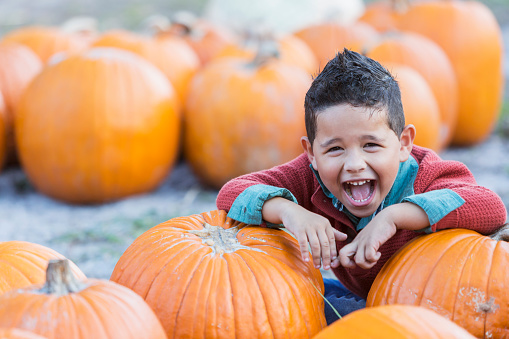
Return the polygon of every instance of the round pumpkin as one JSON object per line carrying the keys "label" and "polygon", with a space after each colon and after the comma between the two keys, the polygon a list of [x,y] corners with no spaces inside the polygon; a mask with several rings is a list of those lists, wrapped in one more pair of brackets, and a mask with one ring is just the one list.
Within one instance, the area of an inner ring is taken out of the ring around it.
{"label": "round pumpkin", "polygon": [[323,69],[329,60],[333,58],[336,54],[346,48],[358,52],[362,52],[362,47],[370,41],[376,38],[378,34],[376,30],[368,24],[363,22],[356,22],[349,24],[326,23],[311,25],[301,29],[293,34],[303,40],[311,49],[318,60],[319,65],[319,69]]}
{"label": "round pumpkin", "polygon": [[351,313],[341,319],[336,321],[316,335],[313,339],[330,339],[345,338],[368,339],[376,338],[381,339],[471,339],[475,338],[464,329],[447,319],[428,309],[421,307],[405,305],[386,305],[382,306],[365,308]]}
{"label": "round pumpkin", "polygon": [[440,131],[441,123],[439,106],[430,87],[424,78],[413,68],[400,64],[387,63],[385,64],[398,82],[400,89],[406,124],[413,124],[416,129],[416,136],[413,144],[432,149],[438,152],[441,150],[440,143]]}
{"label": "round pumpkin", "polygon": [[503,70],[503,54],[502,33],[496,19],[487,6],[478,1],[435,1],[414,2],[401,16],[398,20],[398,27],[403,30],[407,30],[419,33],[436,42],[447,54],[456,72],[459,92],[459,110],[456,129],[453,135],[452,143],[458,145],[473,145],[486,139],[492,131],[498,119],[503,98],[504,75]]}
{"label": "round pumpkin", "polygon": [[438,148],[442,149],[448,146],[452,138],[457,123],[458,103],[458,86],[454,69],[445,53],[440,46],[428,38],[416,33],[408,32],[395,32],[382,35],[378,41],[374,42],[367,47],[365,51],[366,56],[376,60],[383,64],[387,62],[398,63],[406,65],[417,71],[426,81],[432,91],[438,105],[440,115],[439,144]]}
{"label": "round pumpkin", "polygon": [[64,31],[57,27],[37,26],[26,26],[9,32],[3,36],[2,41],[21,43],[27,46],[45,63],[55,54],[59,52],[66,52],[70,54],[77,53],[84,50],[88,45],[87,41],[74,34]]}
{"label": "round pumpkin", "polygon": [[159,317],[169,338],[310,338],[326,325],[323,300],[318,291],[323,294],[323,283],[320,272],[312,266],[312,262],[304,262],[301,258],[299,247],[295,239],[286,231],[246,225],[226,217],[226,211],[216,211],[171,219],[147,231],[135,240],[120,258],[113,271],[111,279],[133,290],[145,299]]}
{"label": "round pumpkin", "polygon": [[147,37],[124,30],[107,31],[91,44],[96,47],[115,47],[125,49],[135,53],[145,58],[159,68],[167,77],[175,88],[181,102],[184,102],[186,96],[189,83],[200,66],[200,60],[192,48],[182,39],[175,36],[170,36],[163,38],[157,38]]}
{"label": "round pumpkin", "polygon": [[366,5],[364,13],[359,17],[358,21],[364,22],[368,24],[380,32],[384,32],[397,29],[397,22],[398,12],[404,11],[409,4],[403,4],[402,5],[403,1],[387,0],[383,0],[377,1],[370,2]]}
{"label": "round pumpkin", "polygon": [[[0,294],[13,289],[23,288],[35,284],[44,282],[47,265],[50,259],[64,259],[64,256],[52,249],[39,244],[23,241],[16,241],[12,241],[0,242]],[[80,279],[84,279],[85,275],[81,271],[73,262],[69,263],[73,273]]]}
{"label": "round pumpkin", "polygon": [[0,338],[5,339],[45,339],[45,337],[39,335],[32,332],[14,328],[0,328]]}
{"label": "round pumpkin", "polygon": [[178,99],[170,83],[161,71],[144,59],[130,52],[114,48],[94,48],[47,67],[37,76],[24,93],[20,102],[15,126],[19,157],[29,179],[39,191],[53,198],[72,203],[99,203],[149,191],[157,187],[168,174],[174,163],[179,150],[179,137],[181,126]]}
{"label": "round pumpkin", "polygon": [[31,331],[51,339],[63,338],[84,339],[112,339],[121,338],[154,339],[165,339],[166,335],[159,321],[154,313],[142,298],[128,288],[107,280],[91,279],[79,280],[72,274],[67,260],[54,260],[49,262],[44,285],[33,285],[24,289],[13,290],[0,296],[0,327],[14,327]]}
{"label": "round pumpkin", "polygon": [[432,310],[462,326],[478,338],[506,338],[509,334],[508,318],[509,308],[507,293],[509,286],[507,267],[509,260],[509,230],[507,226],[492,236],[484,236],[474,231],[465,229],[449,229],[416,238],[401,249],[384,265],[374,282],[368,296],[367,305],[372,306],[391,304],[404,304],[421,306]]}

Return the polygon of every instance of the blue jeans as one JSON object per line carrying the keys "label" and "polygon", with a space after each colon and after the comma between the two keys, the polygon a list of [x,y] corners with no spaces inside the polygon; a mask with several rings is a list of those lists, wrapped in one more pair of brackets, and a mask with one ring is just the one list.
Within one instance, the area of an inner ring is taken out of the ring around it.
{"label": "blue jeans", "polygon": [[[337,280],[335,279],[324,279],[324,296],[342,317],[352,312],[366,307],[366,300],[352,293]],[[324,308],[326,320],[328,325],[340,318],[338,317],[327,301],[324,301],[325,305]]]}

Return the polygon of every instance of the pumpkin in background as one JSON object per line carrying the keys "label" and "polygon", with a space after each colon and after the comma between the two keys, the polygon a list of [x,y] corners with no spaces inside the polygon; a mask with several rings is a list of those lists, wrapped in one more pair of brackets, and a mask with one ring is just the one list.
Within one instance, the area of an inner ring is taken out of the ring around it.
{"label": "pumpkin in background", "polygon": [[104,33],[91,46],[98,47],[116,47],[131,51],[145,58],[159,68],[167,77],[175,88],[181,102],[184,102],[187,92],[188,86],[192,78],[200,66],[200,60],[192,48],[182,39],[175,36],[169,36],[164,38],[157,38],[147,37],[127,31],[121,30],[117,30]]}
{"label": "pumpkin in background", "polygon": [[378,36],[377,31],[368,24],[361,22],[356,22],[346,25],[334,23],[327,23],[311,25],[297,31],[294,35],[303,40],[311,49],[318,60],[320,70],[324,68],[328,61],[345,48],[358,52],[362,52],[362,47]]}
{"label": "pumpkin in background", "polygon": [[272,167],[290,160],[303,152],[299,141],[301,136],[305,135],[304,114],[303,105],[305,94],[311,83],[311,76],[304,70],[271,57],[258,55],[254,60],[227,58],[218,59],[210,63],[196,75],[191,84],[185,107],[184,128],[184,156],[199,179],[204,183],[217,189],[229,180],[240,175]]}
{"label": "pumpkin in background", "polygon": [[[13,241],[0,242],[0,294],[13,289],[23,288],[38,283],[43,283],[45,279],[47,264],[50,259],[64,259],[64,256],[52,249],[39,244],[29,242]],[[80,279],[85,279],[85,275],[81,271],[74,263],[70,262],[70,266],[74,274]]]}
{"label": "pumpkin in background", "polygon": [[458,105],[458,86],[454,69],[445,53],[440,46],[431,40],[417,33],[405,32],[396,32],[398,31],[381,35],[379,40],[371,43],[365,50],[366,56],[376,60],[383,64],[387,62],[403,64],[411,67],[418,72],[426,81],[432,91],[439,107],[440,116],[439,143],[438,149],[442,149],[448,146],[452,138],[457,123]]}
{"label": "pumpkin in background", "polygon": [[[0,44],[0,92],[3,94],[5,103],[5,114],[3,123],[4,133],[7,133],[7,158],[12,161],[16,158],[16,153],[14,133],[14,116],[18,103],[23,92],[31,81],[42,69],[43,65],[39,57],[29,48],[23,44],[8,42],[4,42]],[[1,143],[4,139],[0,143],[0,148],[4,147]]]}
{"label": "pumpkin in background", "polygon": [[476,338],[470,334],[464,329],[447,319],[430,310],[420,307],[405,305],[388,305],[382,306],[365,308],[351,313],[341,319],[336,321],[327,327],[312,339],[334,339],[343,338],[370,339],[374,338],[381,339],[472,339]]}
{"label": "pumpkin in background", "polygon": [[366,5],[364,13],[357,19],[368,24],[380,32],[384,32],[397,29],[398,12],[405,10],[407,6],[403,1],[393,0],[382,0],[380,1],[374,1],[367,4]]}
{"label": "pumpkin in background", "polygon": [[416,129],[416,136],[413,144],[432,149],[437,152],[441,151],[440,136],[441,119],[439,107],[432,91],[425,79],[413,68],[401,64],[385,63],[384,65],[391,73],[399,84],[405,117],[405,123],[414,125]]}
{"label": "pumpkin in background", "polygon": [[24,289],[13,290],[0,296],[0,327],[14,327],[31,331],[51,339],[69,338],[78,339],[113,339],[120,338],[153,339],[165,339],[166,335],[159,321],[154,313],[141,297],[129,289],[108,280],[90,279],[77,279],[73,274],[66,260],[55,260],[49,262],[46,276],[46,283],[33,285]]}
{"label": "pumpkin in background", "polygon": [[509,303],[507,293],[509,285],[507,264],[509,260],[509,230],[506,226],[490,237],[481,235],[475,231],[463,229],[451,229],[441,231],[414,239],[396,253],[384,266],[376,278],[368,295],[367,306],[391,304],[405,304],[421,306],[430,309],[462,326],[478,338],[507,338],[509,334]]}
{"label": "pumpkin in background", "polygon": [[314,75],[318,73],[318,62],[313,52],[306,43],[292,34],[286,34],[278,38],[273,36],[269,37],[263,37],[249,36],[240,44],[231,44],[220,51],[215,58],[228,57],[244,57],[252,60],[256,55],[257,51],[261,44],[265,44],[270,43],[275,44],[278,51],[278,58],[282,61],[286,63],[300,67],[307,71],[309,74]]}
{"label": "pumpkin in background", "polygon": [[72,54],[82,51],[88,46],[88,42],[77,35],[64,31],[57,27],[41,26],[26,26],[7,33],[2,37],[2,41],[21,43],[27,46],[45,63],[55,54],[59,52],[65,52]]}
{"label": "pumpkin in background", "polygon": [[459,89],[459,110],[456,128],[453,137],[452,143],[458,145],[473,145],[486,139],[492,131],[497,121],[500,111],[503,94],[504,75],[503,70],[503,51],[501,30],[494,15],[485,5],[478,1],[433,1],[412,3],[398,20],[398,27],[402,30],[407,30],[416,32],[426,36],[441,46],[450,59],[456,73]]}
{"label": "pumpkin in background", "polygon": [[120,258],[113,271],[111,279],[133,290],[145,299],[158,316],[169,338],[309,338],[326,326],[323,310],[323,298],[317,291],[323,292],[323,281],[319,270],[314,268],[312,262],[303,262],[298,244],[290,234],[282,230],[247,225],[227,218],[225,211],[216,211],[171,219],[147,231],[135,240]]}
{"label": "pumpkin in background", "polygon": [[174,163],[179,150],[179,137],[181,126],[178,99],[171,84],[161,71],[144,59],[130,52],[114,48],[94,48],[47,67],[32,82],[21,99],[15,124],[18,150],[22,165],[29,179],[39,191],[53,198],[72,203],[99,203],[149,191],[157,187],[168,174]]}
{"label": "pumpkin in background", "polygon": [[7,153],[7,123],[6,110],[3,97],[0,91],[0,172],[4,165]]}
{"label": "pumpkin in background", "polygon": [[45,337],[39,335],[32,332],[14,328],[0,328],[0,338],[5,339],[45,339]]}

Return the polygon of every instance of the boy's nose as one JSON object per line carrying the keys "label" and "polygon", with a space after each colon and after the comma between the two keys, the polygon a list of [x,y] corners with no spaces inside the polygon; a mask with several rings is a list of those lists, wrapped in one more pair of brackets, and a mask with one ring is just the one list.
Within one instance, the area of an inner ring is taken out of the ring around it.
{"label": "boy's nose", "polygon": [[351,172],[358,172],[366,169],[366,163],[362,156],[361,156],[356,152],[351,152],[353,153],[347,154],[347,155],[344,166],[345,170]]}

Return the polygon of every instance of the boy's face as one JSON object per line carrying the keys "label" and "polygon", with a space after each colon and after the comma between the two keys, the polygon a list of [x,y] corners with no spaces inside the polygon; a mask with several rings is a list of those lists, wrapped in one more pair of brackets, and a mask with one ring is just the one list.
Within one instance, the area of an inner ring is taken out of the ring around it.
{"label": "boy's face", "polygon": [[399,167],[399,163],[407,160],[411,151],[416,129],[411,125],[407,125],[404,129],[400,139],[396,135],[388,126],[386,111],[375,111],[371,116],[369,108],[363,107],[354,107],[350,105],[337,105],[328,108],[318,114],[316,135],[312,148],[307,137],[302,137],[302,144],[315,170],[317,170],[324,184],[335,197],[352,213],[358,217],[367,217],[374,213],[390,190],[395,180]]}

